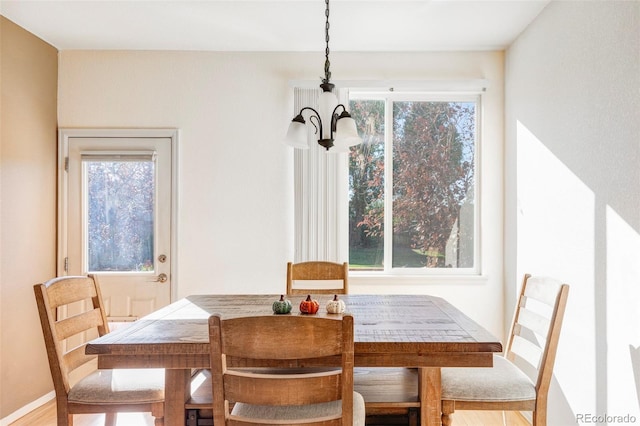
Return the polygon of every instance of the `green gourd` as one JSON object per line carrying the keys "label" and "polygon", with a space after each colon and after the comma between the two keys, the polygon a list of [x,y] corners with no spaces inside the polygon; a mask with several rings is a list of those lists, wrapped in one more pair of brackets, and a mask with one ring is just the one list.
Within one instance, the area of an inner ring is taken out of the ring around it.
{"label": "green gourd", "polygon": [[279,300],[273,302],[272,309],[274,313],[279,314],[286,314],[291,312],[292,308],[292,304],[289,300],[285,300],[283,295],[281,295]]}

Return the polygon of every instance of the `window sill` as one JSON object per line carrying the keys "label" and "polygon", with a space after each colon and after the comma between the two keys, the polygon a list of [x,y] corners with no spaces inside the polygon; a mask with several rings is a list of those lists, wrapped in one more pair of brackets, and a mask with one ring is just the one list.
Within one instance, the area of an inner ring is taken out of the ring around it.
{"label": "window sill", "polygon": [[451,275],[437,274],[430,275],[379,273],[350,271],[349,276],[349,283],[355,285],[361,284],[374,285],[399,285],[445,285],[486,284],[489,279],[487,275],[459,274]]}

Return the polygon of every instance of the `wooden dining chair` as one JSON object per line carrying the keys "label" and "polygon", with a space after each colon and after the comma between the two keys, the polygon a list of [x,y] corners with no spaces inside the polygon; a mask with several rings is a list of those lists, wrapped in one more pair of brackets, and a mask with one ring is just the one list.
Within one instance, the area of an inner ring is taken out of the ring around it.
{"label": "wooden dining chair", "polygon": [[[363,396],[365,402],[367,417],[371,422],[384,422],[398,420],[404,416],[410,426],[418,425],[417,413],[419,408],[417,376],[404,368],[358,367],[354,369],[354,386],[357,392]],[[341,264],[322,261],[310,261],[295,264],[290,261],[287,265],[287,295],[305,295],[309,293],[322,294],[349,294],[348,276],[349,266],[347,262]],[[335,286],[323,285],[322,281],[330,280]]]}
{"label": "wooden dining chair", "polygon": [[[103,303],[98,282],[96,276],[69,276],[57,278],[33,286],[41,323],[56,396],[57,418],[57,426],[73,426],[73,414],[98,413],[105,413],[105,425],[110,426],[115,425],[117,412],[150,412],[155,418],[155,426],[163,425],[164,409],[164,370],[155,369],[97,370],[89,363],[96,357],[85,355],[85,340],[107,334],[109,330]],[[82,378],[73,385],[79,374]]]}
{"label": "wooden dining chair", "polygon": [[[363,398],[353,390],[354,343],[353,336],[353,317],[349,315],[337,315],[333,318],[298,315],[275,315],[224,319],[215,314],[210,317],[209,322],[214,425],[253,425],[288,424],[322,426],[344,425],[365,426],[365,410]],[[253,364],[262,363],[270,368],[235,368],[227,363],[232,359],[235,365],[247,365],[243,361]],[[321,367],[316,369],[310,368],[312,363]]]}
{"label": "wooden dining chair", "polygon": [[288,295],[305,295],[310,293],[319,294],[348,294],[348,278],[349,266],[347,262],[342,263],[338,263],[322,261],[308,261],[310,262],[293,263],[288,261],[287,268],[287,288],[286,290]]}
{"label": "wooden dining chair", "polygon": [[527,274],[524,278],[513,321],[506,351],[504,356],[495,355],[493,368],[443,368],[441,373],[442,387],[442,425],[451,426],[451,414],[456,410],[533,411],[533,426],[546,426],[547,398],[568,294],[569,286],[549,278],[535,277]]}

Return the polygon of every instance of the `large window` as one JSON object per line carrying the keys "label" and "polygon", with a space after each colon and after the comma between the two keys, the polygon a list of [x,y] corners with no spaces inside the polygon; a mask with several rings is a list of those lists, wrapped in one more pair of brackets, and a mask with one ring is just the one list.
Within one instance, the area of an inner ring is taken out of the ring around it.
{"label": "large window", "polygon": [[351,93],[349,110],[356,121],[364,143],[352,148],[349,159],[349,261],[352,270],[362,270],[401,273],[478,273],[478,251],[477,148],[479,96],[453,96],[443,97],[410,95],[391,92],[387,94],[363,93]]}

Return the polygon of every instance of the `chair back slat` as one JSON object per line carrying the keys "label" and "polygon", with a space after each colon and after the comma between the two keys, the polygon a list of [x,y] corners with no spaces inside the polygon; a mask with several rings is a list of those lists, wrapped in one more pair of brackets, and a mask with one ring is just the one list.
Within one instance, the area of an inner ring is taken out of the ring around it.
{"label": "chair back slat", "polygon": [[83,276],[71,276],[69,277],[61,277],[53,279],[45,283],[50,306],[54,309],[64,305],[68,305],[80,301],[97,297],[95,286],[92,281]]}
{"label": "chair back slat", "polygon": [[285,374],[266,374],[229,370],[225,375],[224,385],[225,389],[225,397],[233,401],[241,401],[249,404],[262,405],[292,406],[334,401],[341,399],[341,379],[342,373],[339,369],[315,373]]}
{"label": "chair back slat", "polygon": [[63,355],[63,363],[65,368],[69,373],[89,362],[95,359],[97,355],[89,355],[85,354],[85,345],[83,344],[70,350]]}
{"label": "chair back slat", "polygon": [[528,309],[525,307],[521,307],[517,322],[518,326],[517,334],[523,334],[523,328],[532,331],[538,335],[546,338],[549,330],[550,318]]}
{"label": "chair back slat", "polygon": [[322,261],[312,261],[297,263],[288,262],[287,267],[287,294],[292,295],[302,295],[310,293],[317,294],[348,294],[348,273],[349,267],[347,262],[342,263],[338,263]]}
{"label": "chair back slat", "polygon": [[560,288],[562,284],[558,281],[547,277],[538,277],[540,276],[530,277],[524,289],[524,296],[527,298],[533,299],[552,307],[556,304]]}
{"label": "chair back slat", "polygon": [[99,308],[94,308],[94,309],[60,320],[55,324],[56,332],[59,339],[66,339],[75,335],[104,325],[103,320],[102,313]]}
{"label": "chair back slat", "polygon": [[[233,404],[240,403],[263,406],[294,406],[341,401],[342,413],[332,417],[313,417],[299,424],[325,426],[353,424],[353,318],[349,315],[328,318],[289,315],[235,318],[223,320],[220,315],[212,315],[209,320],[214,421],[215,425],[296,424],[290,421],[283,423],[283,419],[249,419],[230,414],[229,407]],[[248,364],[275,361],[276,368],[237,368],[237,364],[244,357]],[[322,359],[329,360],[319,369],[306,368],[306,361],[311,360],[315,362]],[[234,359],[233,367],[227,365],[227,359]]]}
{"label": "chair back slat", "polygon": [[539,345],[528,339],[526,339],[516,335],[513,339],[511,350],[508,358],[512,361],[519,359],[527,363],[528,365],[527,371],[535,371],[535,373],[529,376],[535,377],[540,364],[540,361],[542,357],[543,348]]}
{"label": "chair back slat", "polygon": [[342,341],[334,338],[342,331],[342,322],[336,319],[327,319],[324,327],[319,330],[316,324],[307,317],[303,316],[274,316],[267,321],[256,321],[251,317],[237,318],[226,320],[221,336],[226,356],[259,359],[298,359],[326,357],[343,353]]}

